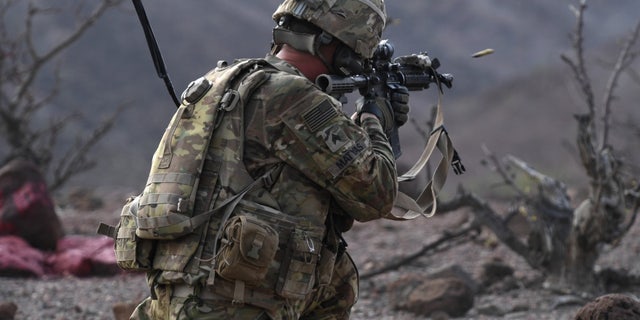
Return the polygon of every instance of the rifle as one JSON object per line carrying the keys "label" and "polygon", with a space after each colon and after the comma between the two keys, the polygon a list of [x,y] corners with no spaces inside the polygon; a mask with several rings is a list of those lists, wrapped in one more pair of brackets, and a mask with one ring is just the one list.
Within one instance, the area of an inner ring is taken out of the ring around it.
{"label": "rifle", "polygon": [[[453,76],[447,73],[441,74],[436,71],[441,65],[437,58],[431,59],[425,52],[403,56],[392,59],[395,50],[393,45],[387,40],[382,40],[378,45],[372,58],[366,61],[363,74],[344,77],[324,74],[319,76],[316,80],[316,84],[326,93],[338,98],[357,89],[359,90],[360,95],[367,99],[371,98],[382,97],[389,99],[391,91],[398,86],[404,86],[411,91],[417,91],[429,88],[431,83],[435,83],[441,92],[443,92],[442,84],[448,88],[452,87]],[[401,155],[401,151],[397,127],[393,126],[387,134],[396,159]]]}

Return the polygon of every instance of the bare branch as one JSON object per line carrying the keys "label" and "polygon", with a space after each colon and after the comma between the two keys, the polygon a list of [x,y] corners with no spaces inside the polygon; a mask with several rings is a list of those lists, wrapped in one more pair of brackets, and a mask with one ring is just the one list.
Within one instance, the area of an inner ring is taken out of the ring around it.
{"label": "bare branch", "polygon": [[59,64],[54,72],[53,86],[45,96],[36,101],[35,102],[36,98],[32,98],[35,100],[32,102],[27,104],[23,104],[22,111],[17,113],[17,118],[24,119],[31,119],[33,114],[38,111],[45,107],[59,94],[60,90],[61,77],[60,74],[60,66]]}
{"label": "bare branch", "polygon": [[27,33],[26,38],[29,45],[29,50],[33,60],[31,67],[26,78],[20,86],[14,99],[11,104],[16,105],[22,99],[26,92],[33,82],[43,65],[44,65],[77,40],[110,8],[120,3],[122,1],[108,0],[100,2],[98,7],[88,16],[64,39],[60,41],[47,51],[40,55],[38,55],[32,43],[33,32],[31,27],[36,14],[43,9],[38,9],[30,5],[29,14],[27,21]]}
{"label": "bare branch", "polygon": [[471,208],[478,223],[487,227],[508,247],[517,254],[523,257],[531,266],[536,267],[539,265],[539,260],[534,257],[530,252],[526,244],[520,241],[517,235],[512,232],[507,226],[505,222],[500,215],[489,206],[487,202],[460,187],[454,199],[440,205],[441,210],[456,210],[465,207]]}
{"label": "bare branch", "polygon": [[572,10],[576,16],[576,23],[574,31],[571,35],[573,48],[575,52],[575,58],[577,62],[565,55],[561,55],[561,59],[569,65],[583,93],[589,112],[592,117],[595,115],[595,104],[594,93],[591,85],[591,81],[587,71],[584,55],[584,39],[583,35],[584,29],[584,13],[587,7],[586,0],[581,0],[578,8],[571,6]]}
{"label": "bare branch", "polygon": [[65,183],[73,176],[79,173],[89,170],[95,166],[95,162],[88,159],[87,156],[90,150],[113,126],[117,117],[125,107],[125,105],[120,105],[115,112],[101,123],[86,140],[79,139],[76,143],[74,147],[69,150],[62,158],[54,169],[53,176],[53,180],[49,187],[52,190],[56,190]]}
{"label": "bare branch", "polygon": [[436,249],[442,245],[450,242],[451,241],[458,240],[473,231],[479,231],[479,225],[473,221],[465,227],[459,230],[452,232],[446,232],[437,240],[424,246],[423,248],[416,252],[407,256],[401,258],[393,259],[393,262],[376,270],[360,275],[360,279],[367,279],[383,273],[399,269],[401,267],[408,264],[417,259],[425,255],[429,252]]}
{"label": "bare branch", "polygon": [[635,44],[640,34],[640,20],[634,30],[630,35],[628,39],[625,43],[618,56],[618,58],[608,81],[603,105],[604,109],[602,123],[603,121],[603,134],[599,150],[602,151],[607,146],[608,142],[612,101],[614,98],[614,92],[620,76],[624,70],[628,68],[635,58],[636,55],[631,52],[631,50]]}
{"label": "bare branch", "polygon": [[502,164],[492,152],[483,144],[482,149],[486,157],[490,160],[493,165],[493,169],[501,176],[505,184],[510,187],[522,198],[527,198],[527,194],[524,190],[520,189],[513,179],[513,178],[507,171]]}
{"label": "bare branch", "polygon": [[[640,85],[640,73],[639,73],[635,70],[631,68],[626,69],[626,70],[629,76],[635,83]],[[639,53],[635,53],[636,55]]]}
{"label": "bare branch", "polygon": [[[38,126],[34,129],[33,120],[37,118],[37,113],[50,105],[61,89],[60,65],[56,66],[52,74],[54,78],[52,86],[36,91],[34,86],[38,78],[42,77],[57,57],[73,43],[77,41],[106,11],[120,4],[124,0],[102,0],[95,2],[75,2],[71,20],[77,23],[63,38],[42,49],[37,41],[43,31],[38,22],[47,14],[59,14],[70,11],[49,3],[34,1],[23,4],[18,1],[11,0],[0,3],[0,137],[8,148],[0,152],[5,161],[17,156],[23,156],[37,163],[45,173],[49,168],[55,168],[48,179],[52,189],[58,188],[73,176],[87,170],[96,164],[87,157],[91,148],[110,130],[119,110],[97,128],[86,138],[77,140],[75,144],[67,150],[63,150],[61,159],[54,161],[54,150],[60,150],[56,144],[69,124],[80,116],[79,112],[66,115],[60,115],[60,119],[52,121],[48,126]],[[15,14],[14,10],[20,13],[23,9],[24,23],[21,29],[7,23],[6,15]],[[47,7],[40,7],[41,2]]]}

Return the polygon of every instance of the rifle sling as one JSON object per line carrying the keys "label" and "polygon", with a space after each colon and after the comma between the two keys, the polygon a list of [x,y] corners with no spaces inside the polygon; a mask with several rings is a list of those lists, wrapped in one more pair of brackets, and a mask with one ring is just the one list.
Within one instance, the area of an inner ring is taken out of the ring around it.
{"label": "rifle sling", "polygon": [[414,219],[420,216],[430,217],[434,215],[437,210],[437,197],[439,193],[444,185],[448,173],[449,165],[453,161],[455,152],[452,142],[444,126],[443,115],[441,104],[441,92],[438,97],[436,116],[434,123],[434,128],[431,133],[424,149],[421,155],[414,165],[405,173],[397,178],[399,182],[413,180],[423,169],[432,155],[436,148],[441,152],[442,156],[430,180],[417,198],[414,199],[404,193],[399,191],[393,208],[390,214],[387,218],[394,220],[409,220]]}

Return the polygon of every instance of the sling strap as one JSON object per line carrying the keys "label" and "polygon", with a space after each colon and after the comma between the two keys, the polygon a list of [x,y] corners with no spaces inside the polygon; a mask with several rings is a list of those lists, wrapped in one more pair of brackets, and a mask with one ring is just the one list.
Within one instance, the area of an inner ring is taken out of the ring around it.
{"label": "sling strap", "polygon": [[430,180],[417,198],[415,199],[402,192],[398,191],[397,197],[390,215],[385,217],[394,220],[411,220],[420,216],[429,217],[433,216],[437,210],[437,197],[445,183],[448,173],[450,163],[453,166],[455,174],[459,174],[464,173],[465,169],[444,126],[444,119],[441,104],[441,94],[439,92],[434,128],[431,132],[425,147],[421,155],[414,165],[405,173],[397,178],[399,182],[413,180],[423,169],[428,162],[436,148],[439,150],[442,156]]}

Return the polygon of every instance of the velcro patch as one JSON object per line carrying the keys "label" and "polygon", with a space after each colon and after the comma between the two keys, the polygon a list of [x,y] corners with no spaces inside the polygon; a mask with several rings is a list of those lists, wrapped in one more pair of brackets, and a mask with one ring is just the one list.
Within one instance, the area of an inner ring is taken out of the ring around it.
{"label": "velcro patch", "polygon": [[329,100],[324,100],[316,106],[313,107],[302,115],[305,124],[311,132],[315,132],[327,124],[331,120],[338,115],[338,111],[333,107]]}
{"label": "velcro patch", "polygon": [[367,146],[365,140],[360,140],[353,145],[343,153],[341,157],[328,169],[329,173],[335,178],[337,177],[365,151]]}
{"label": "velcro patch", "polygon": [[339,150],[349,142],[350,140],[340,125],[334,125],[327,128],[320,132],[319,134],[325,142],[325,143],[331,152],[335,152]]}

